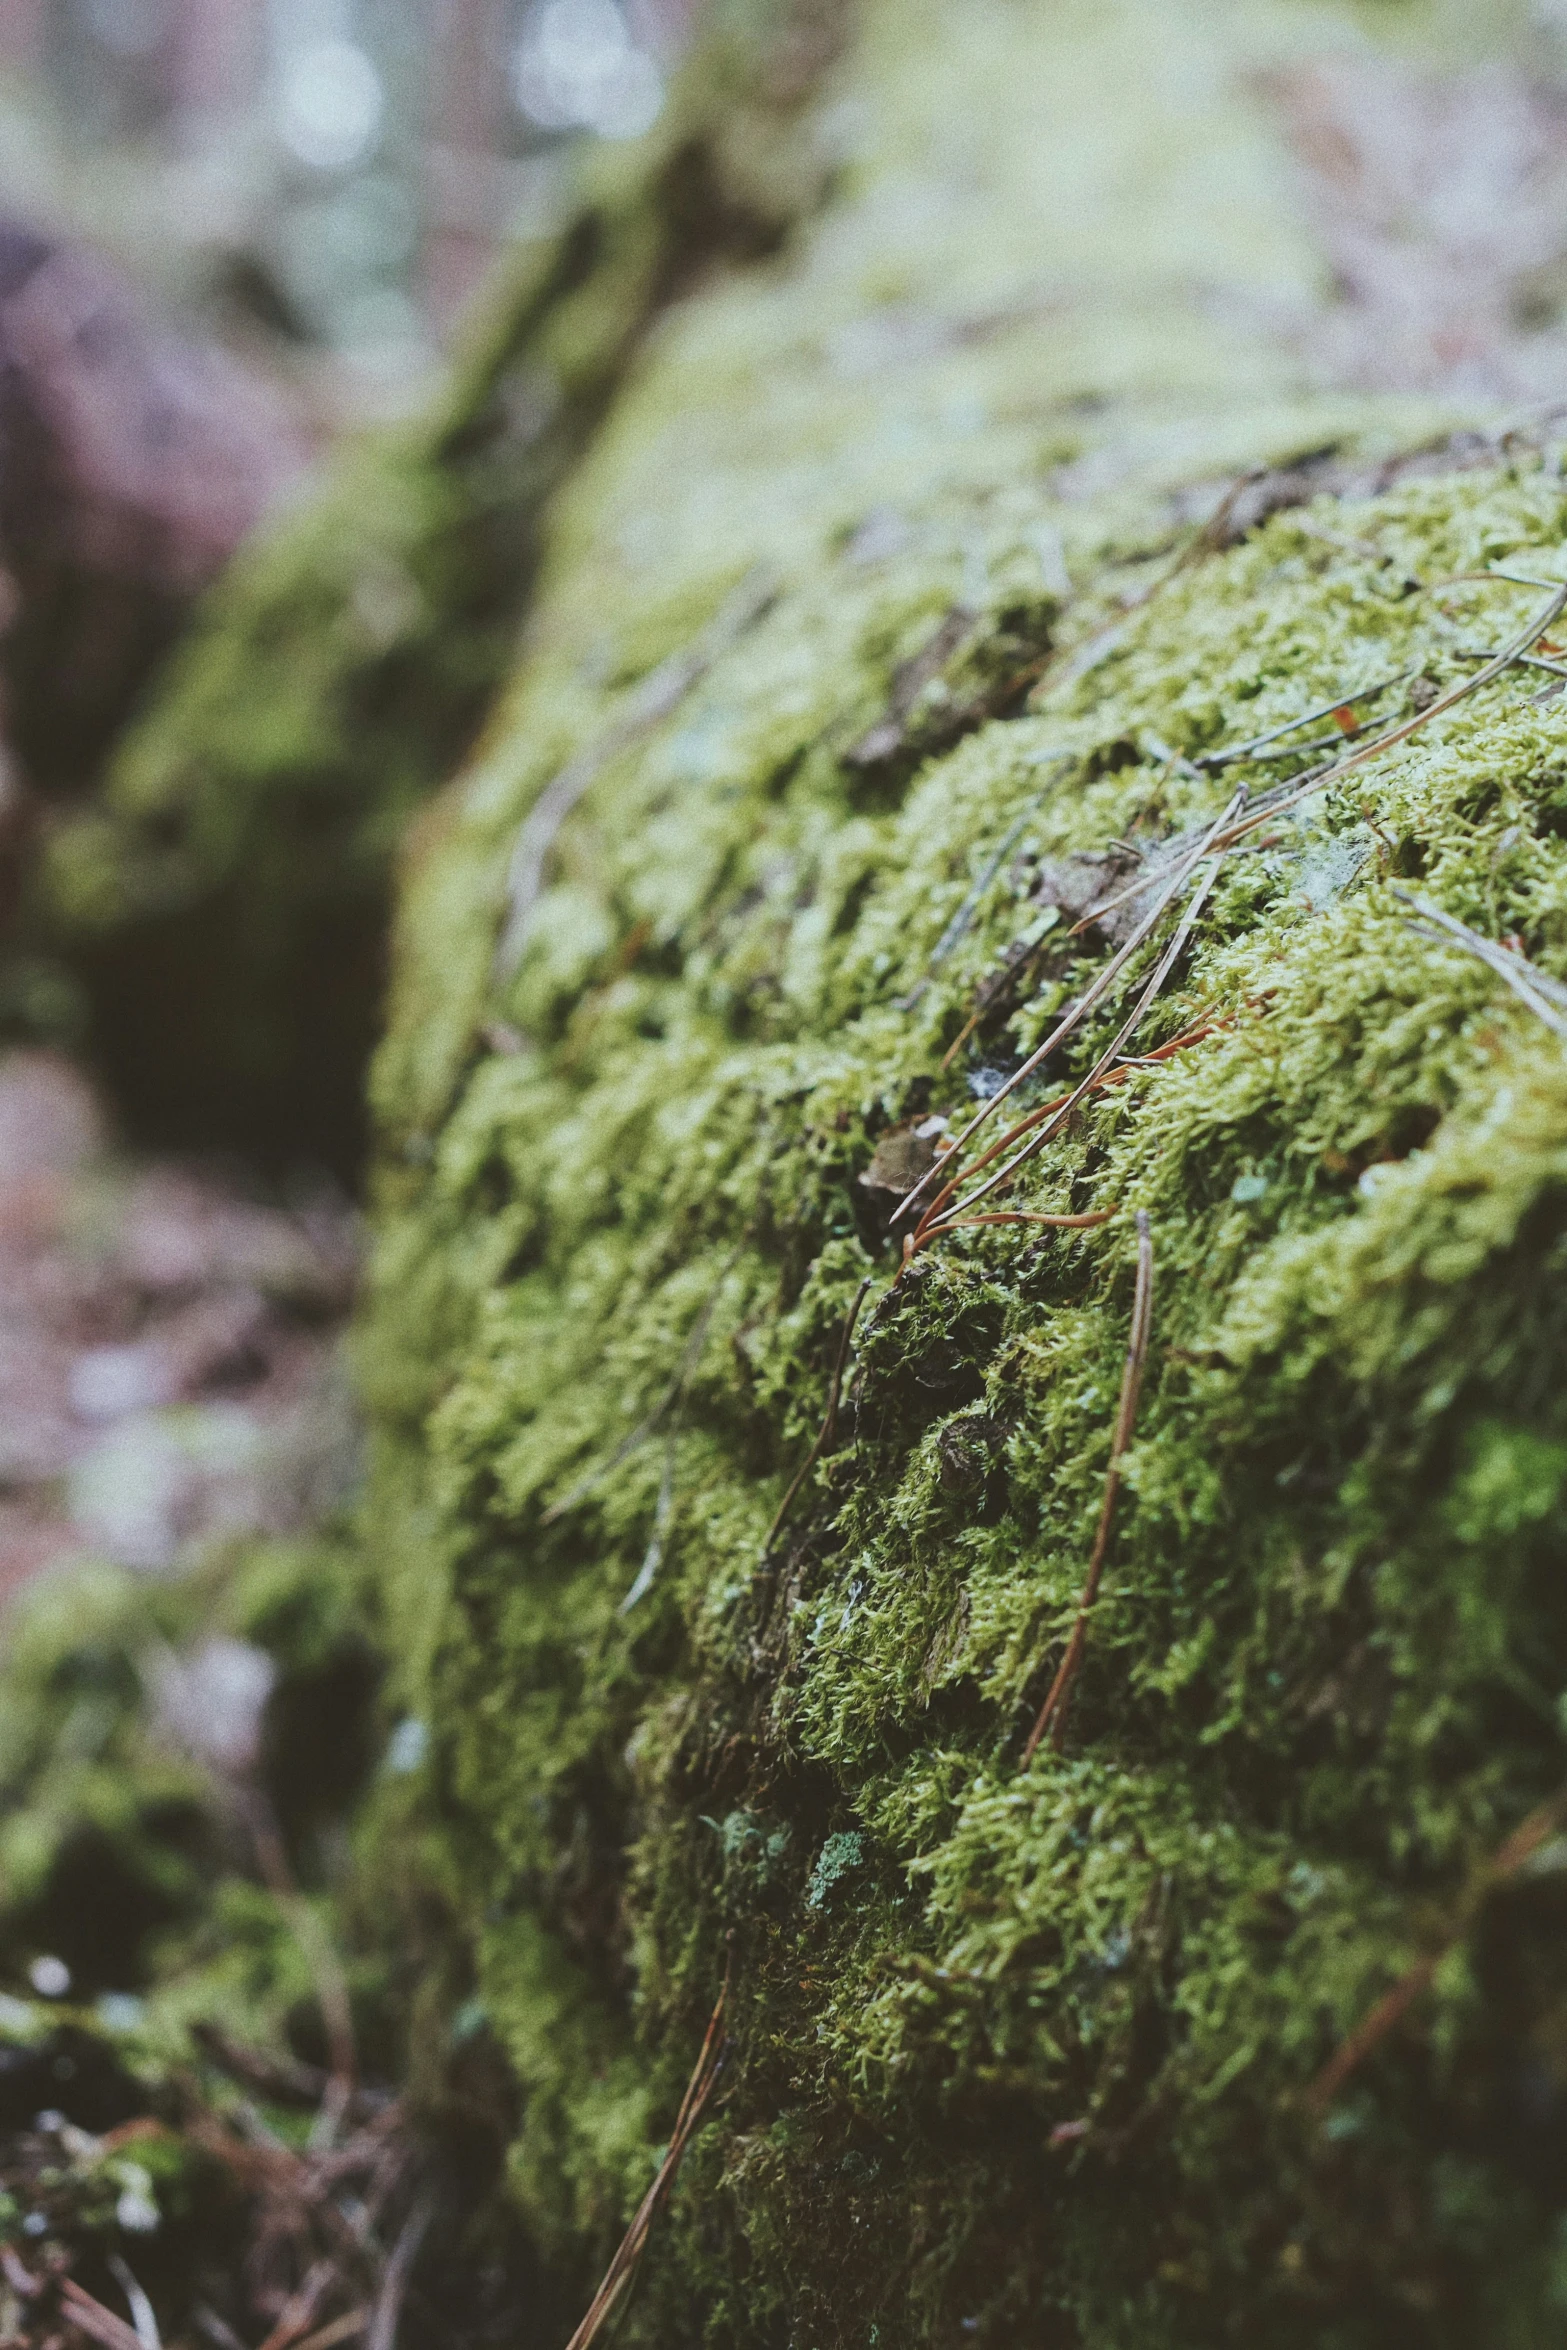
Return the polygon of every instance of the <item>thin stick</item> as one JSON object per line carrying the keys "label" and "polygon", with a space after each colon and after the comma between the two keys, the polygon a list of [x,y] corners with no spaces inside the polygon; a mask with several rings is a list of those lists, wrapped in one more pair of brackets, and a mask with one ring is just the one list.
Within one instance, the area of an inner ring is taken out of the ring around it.
{"label": "thin stick", "polygon": [[1536,968],[1528,959],[1486,938],[1434,906],[1403,891],[1394,890],[1401,901],[1416,908],[1423,921],[1404,918],[1413,932],[1438,944],[1456,944],[1500,977],[1554,1034],[1567,1041],[1567,987]]}
{"label": "thin stick", "polygon": [[1153,904],[1121,948],[1081,998],[1018,1069],[977,1112],[949,1150],[904,1196],[891,1221],[895,1224],[909,1215],[939,1170],[950,1166],[981,1126],[993,1116],[1001,1103],[1078,1027],[1119,978],[1127,964],[1156,927],[1167,908],[1246,800],[1244,786],[1189,850],[1179,858]]}
{"label": "thin stick", "polygon": [[1053,931],[1054,924],[1046,920],[1031,937],[1011,948],[998,967],[980,987],[974,1009],[943,1055],[939,1066],[944,1073],[952,1066],[975,1031],[995,1006],[1005,988],[1020,977]]}
{"label": "thin stick", "polygon": [[1117,1210],[1109,1210],[1080,1214],[1054,1214],[1024,1211],[987,1212],[943,1221],[941,1231],[956,1229],[960,1225],[993,1226],[1025,1223],[1060,1229],[1086,1229],[1100,1226],[1113,1219]]}
{"label": "thin stick", "polygon": [[[1567,664],[1530,653],[1517,656],[1517,665],[1534,667],[1551,673],[1557,676],[1567,676]],[[1488,660],[1492,656],[1487,649],[1447,648],[1449,658],[1459,660]]]}
{"label": "thin stick", "polygon": [[336,2350],[336,2346],[363,2331],[369,2321],[370,2313],[368,2308],[361,2307],[332,2321],[297,2343],[293,2350]]}
{"label": "thin stick", "polygon": [[1121,1479],[1121,1463],[1135,1424],[1150,1336],[1154,1285],[1154,1259],[1149,1217],[1145,1210],[1137,1211],[1138,1265],[1129,1343],[1103,1501],[1088,1571],[1065,1654],[1023,1751],[1022,1767],[1027,1769],[1047,1731],[1057,1752],[1063,1748],[1071,1694],[1086,1646],[1088,1620],[1097,1597],[1109,1549]]}
{"label": "thin stick", "polygon": [[132,2315],[134,2330],[144,2350],[162,2350],[162,2340],[155,2311],[149,2298],[126,2261],[118,2254],[111,2253],[107,2260],[107,2266],[125,2296]]}
{"label": "thin stick", "polygon": [[0,2243],[0,2268],[12,2292],[21,2299],[34,2299],[43,2291],[43,2281],[28,2271],[11,2245]]}
{"label": "thin stick", "polygon": [[[1124,1083],[1140,1069],[1158,1066],[1207,1040],[1210,1036],[1234,1025],[1233,1017],[1207,1019],[1145,1055],[1124,1058],[1093,1080],[1089,1090],[1103,1090]],[[1018,1121],[984,1151],[967,1172],[970,1178],[976,1177],[1015,1146],[1020,1138],[1054,1117],[1073,1097],[1070,1091],[1052,1098]],[[959,1183],[956,1177],[931,1203],[911,1239],[910,1255],[947,1227],[943,1219]]]}
{"label": "thin stick", "polygon": [[263,2340],[260,2350],[287,2350],[307,2333],[312,2324],[321,2298],[338,2273],[335,2260],[325,2259],[313,2264],[300,2286],[289,2298],[272,2329]]}
{"label": "thin stick", "polygon": [[873,1276],[867,1276],[862,1282],[843,1326],[831,1379],[826,1412],[821,1428],[808,1454],[793,1478],[779,1506],[763,1546],[763,1558],[769,1553],[807,1476],[835,1436],[842,1379],[855,1326],[866,1295],[872,1285]]}
{"label": "thin stick", "polygon": [[1432,1981],[1444,1957],[1464,1939],[1489,1893],[1511,1878],[1567,1818],[1567,1788],[1530,1813],[1492,1857],[1469,1892],[1454,1929],[1439,1948],[1418,1958],[1385,1996],[1377,2002],[1343,2042],[1306,2092],[1306,2108],[1320,2120],[1356,2071],[1391,2032]]}
{"label": "thin stick", "polygon": [[729,1964],[660,2169],[637,2210],[593,2300],[567,2346],[567,2350],[590,2350],[640,2262],[659,2207],[671,2186],[689,2140],[697,2128],[721,2071],[726,2043],[719,2041],[719,2031],[729,1991]]}
{"label": "thin stick", "polygon": [[[1484,667],[1411,717],[1386,730],[1341,759],[1280,785],[1253,801],[1243,820],[1218,835],[1214,847],[1227,850],[1263,823],[1288,810],[1359,765],[1395,745],[1521,660],[1567,605],[1566,582],[1554,590],[1549,605],[1502,651],[1488,658]],[[1142,894],[1152,883],[1146,877],[1136,878],[1110,899],[1090,910],[1067,935],[1073,937],[1127,900]],[[1462,576],[1480,581],[1500,576],[1492,572]]]}

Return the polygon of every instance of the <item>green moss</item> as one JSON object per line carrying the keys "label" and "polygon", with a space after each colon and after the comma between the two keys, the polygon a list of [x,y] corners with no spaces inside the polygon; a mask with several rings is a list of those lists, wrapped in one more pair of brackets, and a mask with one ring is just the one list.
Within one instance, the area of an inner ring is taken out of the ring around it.
{"label": "green moss", "polygon": [[[889,1129],[935,1114],[957,1125],[1108,958],[1076,904],[1279,768],[1194,762],[1357,688],[1468,674],[1454,648],[1506,640],[1542,591],[1467,575],[1495,561],[1560,578],[1567,500],[1553,461],[1520,444],[1383,465],[1437,420],[1312,393],[1288,354],[1191,291],[1191,252],[1234,289],[1310,280],[1239,68],[1321,28],[1281,10],[973,6],[877,11],[835,103],[875,118],[837,208],[789,268],[714,288],[671,315],[558,512],[526,662],[411,858],[377,1101],[383,1139],[377,1270],[360,1349],[378,1432],[367,1525],[408,1687],[433,1728],[432,1803],[467,1906],[483,1999],[524,2091],[512,2185],[557,2289],[585,2291],[656,2167],[726,1965],[730,2046],[721,2088],[645,2260],[626,2329],[644,2343],[1042,2342],[1101,2350],[1549,2341],[1562,2329],[1567,2040],[1559,1850],[1483,1898],[1487,1858],[1564,1777],[1562,1276],[1567,1267],[1567,1071],[1559,1041],[1475,962],[1410,930],[1409,888],[1567,978],[1567,708],[1515,669],[1225,860],[1191,946],[1137,1042],[1202,1039],[1091,1099],[1008,1203],[1112,1218],[1088,1231],[960,1230],[904,1270],[862,1176]],[[1131,1307],[1134,1209],[1149,1213],[1158,1268],[1153,1344],[1108,1574],[1063,1750],[1020,1756],[1071,1623],[1098,1521]],[[1338,486],[1153,587],[1232,468],[1328,444]],[[567,762],[595,754],[516,966],[494,958],[518,827]],[[629,725],[636,683],[760,564],[776,598],[656,724]],[[1423,1952],[1444,1953],[1430,1988],[1318,2123],[1305,2092],[1342,2039]],[[775,1539],[768,1530],[819,1429],[846,1314],[869,1276],[838,1426]],[[1050,1074],[1081,1075],[1117,1030],[1112,999]],[[1130,53],[1153,59],[1136,107],[1113,104]]]}

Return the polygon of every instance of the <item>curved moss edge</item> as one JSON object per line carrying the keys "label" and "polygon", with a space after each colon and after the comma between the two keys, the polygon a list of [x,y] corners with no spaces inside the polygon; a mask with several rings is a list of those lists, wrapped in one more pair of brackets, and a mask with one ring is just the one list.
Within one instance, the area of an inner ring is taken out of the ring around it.
{"label": "curved moss edge", "polygon": [[92,807],[51,830],[33,891],[28,948],[0,989],[11,1023],[65,1022],[109,1076],[136,1132],[159,1143],[235,1144],[267,1159],[313,1152],[351,1166],[362,1148],[361,1076],[376,1030],[392,862],[409,815],[459,761],[510,666],[539,565],[549,503],[601,426],[654,319],[709,270],[770,256],[820,196],[827,159],[798,128],[800,113],[843,38],[842,14],[802,0],[771,11],[743,2],[716,9],[655,133],[631,149],[596,153],[558,233],[522,254],[477,324],[450,391],[426,419],[351,447],[308,503],[262,534],[214,590],[124,742]]}
{"label": "curved moss edge", "polygon": [[[1231,787],[1182,763],[1382,673],[1460,676],[1451,644],[1502,640],[1539,591],[1492,582],[1410,590],[1497,561],[1559,575],[1566,506],[1552,467],[1526,457],[1284,514],[1158,593],[1096,669],[926,766],[901,806],[878,813],[843,758],[864,706],[814,736],[786,777],[757,717],[822,607],[787,599],[718,665],[681,729],[726,729],[727,756],[669,824],[670,742],[612,769],[574,886],[606,931],[583,977],[579,914],[530,950],[504,1008],[534,1043],[481,1056],[400,1211],[389,1205],[366,1356],[384,1416],[379,1498],[388,1558],[444,1562],[451,1595],[428,1635],[439,1792],[468,1865],[485,1996],[526,2093],[514,2185],[545,2252],[582,2278],[648,2180],[731,1948],[731,2049],[722,2104],[689,2159],[630,2323],[657,2342],[695,2305],[713,2341],[1017,2338],[1198,2344],[1262,2323],[1282,2343],[1549,2339],[1566,2293],[1556,2157],[1567,2097],[1557,1851],[1471,1911],[1484,1861],[1562,1778],[1560,1267],[1567,1240],[1567,1072],[1560,1043],[1471,960],[1410,933],[1402,886],[1567,975],[1567,737],[1536,673],[1512,672],[1229,863],[1146,1043],[1214,1022],[1206,1042],[1087,1108],[1017,1196],[1038,1209],[1118,1211],[1092,1233],[964,1232],[901,1280],[860,1178],[884,1132],[912,1116],[966,1114],[983,1071],[1030,1047],[1107,950],[1048,929],[1027,995],[941,1066],[997,959],[1044,920],[1066,860],[1163,837],[1215,814]],[[1065,1752],[1018,1766],[1092,1546],[1127,1324],[1134,1206],[1150,1212],[1159,1274],[1154,1343],[1117,1541]],[[1336,2044],[1425,1950],[1442,1956],[1431,1990],[1318,2127],[1302,2095]],[[871,1275],[841,1435],[770,1553],[767,1527],[817,1428],[844,1313]],[[1076,1072],[1114,1033],[1107,1012],[1065,1057]],[[982,883],[968,932],[932,969],[946,926]],[[420,1459],[424,1381],[441,1393]]]}

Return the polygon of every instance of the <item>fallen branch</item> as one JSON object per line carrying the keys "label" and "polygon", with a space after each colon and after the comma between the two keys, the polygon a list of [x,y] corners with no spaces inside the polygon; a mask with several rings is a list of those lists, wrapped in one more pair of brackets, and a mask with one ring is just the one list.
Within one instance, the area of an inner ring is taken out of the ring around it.
{"label": "fallen branch", "polygon": [[1103,1501],[1090,1563],[1066,1651],[1023,1751],[1022,1767],[1027,1769],[1048,1730],[1057,1751],[1062,1749],[1072,1691],[1086,1646],[1088,1620],[1098,1594],[1110,1544],[1121,1479],[1121,1463],[1135,1425],[1150,1336],[1155,1265],[1148,1212],[1137,1211],[1138,1261],[1130,1337]]}

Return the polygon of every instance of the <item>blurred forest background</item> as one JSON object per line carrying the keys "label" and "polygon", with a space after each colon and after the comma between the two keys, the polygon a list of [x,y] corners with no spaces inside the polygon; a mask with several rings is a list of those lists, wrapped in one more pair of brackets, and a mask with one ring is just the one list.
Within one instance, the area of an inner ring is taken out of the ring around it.
{"label": "blurred forest background", "polygon": [[0,69],[6,77],[0,128],[0,201],[12,210],[94,238],[218,330],[259,336],[318,362],[302,371],[328,415],[417,396],[442,343],[501,245],[547,232],[561,203],[563,152],[577,132],[632,138],[651,127],[688,24],[692,0],[427,0],[5,0],[0,9]]}

